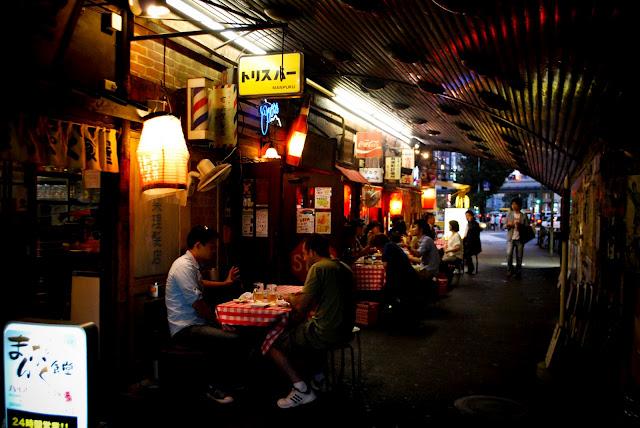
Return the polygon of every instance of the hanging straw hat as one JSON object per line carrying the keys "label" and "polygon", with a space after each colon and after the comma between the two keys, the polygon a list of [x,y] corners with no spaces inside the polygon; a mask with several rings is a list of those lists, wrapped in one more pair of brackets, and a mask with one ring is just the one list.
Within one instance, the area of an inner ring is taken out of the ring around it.
{"label": "hanging straw hat", "polygon": [[216,166],[208,159],[203,159],[198,163],[197,167],[199,174],[199,181],[197,189],[200,192],[208,191],[212,189],[220,182],[227,178],[231,171],[231,164],[225,163]]}

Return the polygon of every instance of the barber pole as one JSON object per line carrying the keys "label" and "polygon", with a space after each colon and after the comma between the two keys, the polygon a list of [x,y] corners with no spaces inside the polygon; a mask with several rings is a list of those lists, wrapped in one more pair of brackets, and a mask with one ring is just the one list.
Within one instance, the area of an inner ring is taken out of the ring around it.
{"label": "barber pole", "polygon": [[206,130],[208,127],[208,102],[207,89],[203,87],[192,88],[192,102],[193,104],[191,108],[193,113],[192,115],[191,130]]}

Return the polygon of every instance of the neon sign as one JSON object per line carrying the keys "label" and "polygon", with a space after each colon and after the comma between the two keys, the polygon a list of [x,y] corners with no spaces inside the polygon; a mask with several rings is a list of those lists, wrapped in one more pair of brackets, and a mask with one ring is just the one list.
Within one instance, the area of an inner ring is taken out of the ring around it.
{"label": "neon sign", "polygon": [[259,108],[260,114],[260,119],[261,129],[262,135],[267,135],[269,128],[270,123],[277,121],[278,126],[282,127],[281,122],[278,116],[279,110],[279,105],[277,102],[271,103],[266,100],[265,99]]}

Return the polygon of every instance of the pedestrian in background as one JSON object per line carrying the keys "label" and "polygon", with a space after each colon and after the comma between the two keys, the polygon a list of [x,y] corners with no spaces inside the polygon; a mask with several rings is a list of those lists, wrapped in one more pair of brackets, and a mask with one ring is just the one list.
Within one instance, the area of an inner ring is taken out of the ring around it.
{"label": "pedestrian in background", "polygon": [[[508,213],[506,225],[507,231],[507,254],[508,276],[514,276],[518,279],[521,275],[521,269],[523,257],[524,244],[520,237],[520,231],[525,227],[530,225],[528,216],[521,212],[522,204],[522,199],[518,197],[512,199],[511,204],[511,211]],[[516,254],[516,265],[514,270],[513,263],[514,251]]]}
{"label": "pedestrian in background", "polygon": [[465,214],[468,223],[466,233],[463,241],[463,245],[465,265],[467,266],[467,273],[471,274],[471,275],[475,273],[473,260],[473,256],[477,256],[482,251],[480,237],[480,233],[481,231],[479,223],[476,221],[474,212],[471,210],[467,210]]}

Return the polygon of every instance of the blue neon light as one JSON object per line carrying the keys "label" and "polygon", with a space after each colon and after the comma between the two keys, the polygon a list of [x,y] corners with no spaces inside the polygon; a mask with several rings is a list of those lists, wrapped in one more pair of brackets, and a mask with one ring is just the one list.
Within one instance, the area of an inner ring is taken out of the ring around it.
{"label": "blue neon light", "polygon": [[261,129],[262,135],[267,135],[270,123],[277,121],[278,126],[282,126],[279,117],[277,116],[279,112],[279,105],[277,102],[271,103],[265,100],[259,107],[260,115],[260,119]]}

